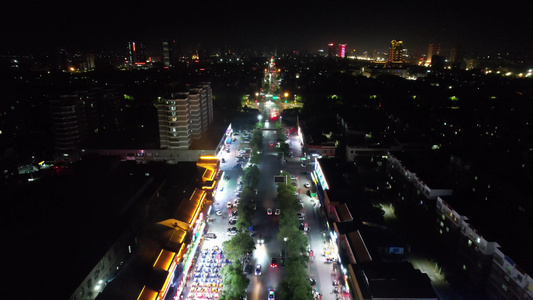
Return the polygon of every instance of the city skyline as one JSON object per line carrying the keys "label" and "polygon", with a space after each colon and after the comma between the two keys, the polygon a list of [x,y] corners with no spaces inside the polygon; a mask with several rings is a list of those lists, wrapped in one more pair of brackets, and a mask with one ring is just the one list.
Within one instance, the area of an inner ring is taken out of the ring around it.
{"label": "city skyline", "polygon": [[392,1],[373,3],[346,3],[317,5],[313,3],[295,2],[286,3],[270,2],[260,6],[242,1],[234,1],[230,3],[207,2],[201,3],[162,3],[157,7],[135,7],[112,3],[103,4],[99,2],[84,5],[82,9],[56,4],[26,6],[22,3],[13,3],[6,5],[10,15],[3,20],[2,43],[1,51],[18,51],[49,47],[98,51],[102,50],[125,51],[128,41],[145,42],[148,51],[161,53],[161,40],[177,40],[185,54],[200,45],[208,49],[227,45],[235,49],[252,49],[260,52],[266,50],[290,51],[294,50],[315,52],[320,49],[327,50],[327,43],[347,44],[347,51],[374,51],[387,52],[390,41],[394,39],[402,40],[406,49],[414,55],[426,53],[429,44],[440,44],[445,56],[453,48],[459,47],[464,53],[484,53],[498,51],[518,51],[526,54],[532,43],[530,39],[526,39],[528,27],[526,11],[510,2],[505,6],[484,7],[482,1],[470,1],[466,3],[451,1],[432,3],[425,1],[413,1],[401,7],[393,6]]}

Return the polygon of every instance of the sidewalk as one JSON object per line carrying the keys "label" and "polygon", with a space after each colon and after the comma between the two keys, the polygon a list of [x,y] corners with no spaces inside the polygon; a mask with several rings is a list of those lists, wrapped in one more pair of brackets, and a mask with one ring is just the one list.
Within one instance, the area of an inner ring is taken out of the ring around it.
{"label": "sidewalk", "polygon": [[[345,298],[341,293],[337,294],[332,291],[336,288],[333,284],[334,281],[341,282],[340,278],[341,274],[337,263],[326,262],[324,251],[328,242],[328,237],[325,233],[326,229],[321,217],[318,212],[318,208],[312,208],[307,211],[307,220],[311,229],[311,230],[308,234],[309,246],[313,253],[310,259],[309,276],[316,280],[316,290],[322,295],[322,299],[325,300],[350,299],[349,296]],[[302,195],[306,201],[309,201],[310,197],[306,195]]]}

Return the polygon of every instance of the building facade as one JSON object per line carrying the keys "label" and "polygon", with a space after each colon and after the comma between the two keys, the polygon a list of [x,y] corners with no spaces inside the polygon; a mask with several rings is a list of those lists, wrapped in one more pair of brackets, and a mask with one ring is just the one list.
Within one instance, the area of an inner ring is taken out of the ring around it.
{"label": "building facade", "polygon": [[165,149],[176,150],[180,149],[185,150],[189,148],[193,139],[199,139],[213,121],[212,91],[209,83],[203,83],[185,92],[171,93],[166,97],[160,100],[157,106],[160,137],[160,148]]}

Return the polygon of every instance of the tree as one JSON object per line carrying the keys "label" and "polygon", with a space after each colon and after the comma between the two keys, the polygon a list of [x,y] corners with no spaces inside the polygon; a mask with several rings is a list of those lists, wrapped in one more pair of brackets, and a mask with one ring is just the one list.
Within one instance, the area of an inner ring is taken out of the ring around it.
{"label": "tree", "polygon": [[248,233],[240,232],[229,240],[222,243],[222,246],[226,255],[231,261],[235,262],[239,261],[239,262],[243,260],[247,253],[255,251],[255,243],[252,237]]}
{"label": "tree", "polygon": [[247,277],[243,272],[243,267],[241,263],[237,261],[231,265],[228,265],[223,268],[222,267],[223,289],[220,299],[241,299],[246,296],[246,289],[250,281]]}
{"label": "tree", "polygon": [[245,185],[253,189],[255,189],[257,186],[259,182],[260,177],[260,173],[259,168],[255,165],[249,167],[245,170],[243,178],[242,178]]}

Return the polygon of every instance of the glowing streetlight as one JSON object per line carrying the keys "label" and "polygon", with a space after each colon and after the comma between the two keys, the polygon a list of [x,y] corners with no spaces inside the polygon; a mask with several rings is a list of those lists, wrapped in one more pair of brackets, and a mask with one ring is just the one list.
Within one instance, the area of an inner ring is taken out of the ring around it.
{"label": "glowing streetlight", "polygon": [[289,94],[288,92],[285,92],[284,95],[285,98],[288,98]]}
{"label": "glowing streetlight", "polygon": [[261,121],[263,117],[261,116],[263,115],[258,115],[258,120]]}

